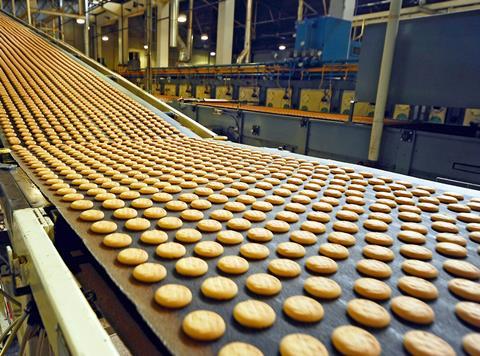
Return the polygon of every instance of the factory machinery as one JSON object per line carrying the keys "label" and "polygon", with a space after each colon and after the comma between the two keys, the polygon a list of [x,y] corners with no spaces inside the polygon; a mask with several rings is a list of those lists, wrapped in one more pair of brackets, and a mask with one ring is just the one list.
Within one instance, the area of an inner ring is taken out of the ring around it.
{"label": "factory machinery", "polygon": [[[2,327],[3,355],[18,334],[20,351],[36,354],[112,355],[122,353],[145,354],[230,354],[247,346],[251,354],[327,354],[345,353],[366,355],[416,353],[437,355],[478,354],[480,289],[479,283],[480,201],[478,191],[331,160],[308,157],[277,149],[257,148],[223,140],[210,131],[63,44],[10,17],[0,13],[0,126],[5,147],[0,174],[1,202],[9,237],[2,241],[3,272],[1,293],[4,297],[7,325]],[[206,292],[207,281],[220,279],[236,286],[228,298],[221,300]],[[192,298],[179,305],[179,295],[172,296],[176,309],[162,299],[162,288],[174,284]],[[164,272],[152,275],[141,273],[142,269]],[[254,284],[259,277],[271,282]],[[317,312],[312,320],[309,305]],[[286,307],[296,300],[298,308]]]}

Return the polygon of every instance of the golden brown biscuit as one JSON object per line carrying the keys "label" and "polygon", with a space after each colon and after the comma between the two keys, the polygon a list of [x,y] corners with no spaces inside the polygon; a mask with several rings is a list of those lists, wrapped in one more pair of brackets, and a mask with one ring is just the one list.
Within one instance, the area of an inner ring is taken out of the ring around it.
{"label": "golden brown biscuit", "polygon": [[230,230],[224,230],[217,233],[217,240],[224,244],[231,245],[238,244],[242,242],[244,238],[242,234],[236,231]]}
{"label": "golden brown biscuit", "polygon": [[353,356],[377,356],[381,354],[381,345],[373,335],[364,329],[350,325],[345,325],[336,328],[333,332],[331,338],[333,344],[340,353]]}
{"label": "golden brown biscuit", "polygon": [[133,231],[143,231],[149,229],[151,225],[150,221],[146,219],[142,218],[134,218],[126,221],[124,225],[126,229]]}
{"label": "golden brown biscuit", "polygon": [[418,260],[410,259],[403,262],[401,266],[404,272],[413,276],[429,279],[436,278],[438,275],[438,270],[432,264]]}
{"label": "golden brown biscuit", "polygon": [[333,280],[329,278],[321,277],[310,277],[305,280],[304,287],[305,291],[314,296],[319,298],[326,299],[334,299],[339,297],[342,292],[341,288],[338,283]]}
{"label": "golden brown biscuit", "polygon": [[182,329],[187,335],[196,340],[205,341],[210,341],[218,339],[225,333],[226,327],[225,323],[222,317],[215,312],[204,310],[196,310],[186,315],[182,323]]}
{"label": "golden brown biscuit", "polygon": [[435,314],[432,308],[427,304],[419,299],[407,296],[399,296],[392,299],[391,304],[391,309],[397,316],[413,323],[420,324],[431,324],[435,318]]}
{"label": "golden brown biscuit", "polygon": [[174,284],[166,284],[157,289],[154,296],[155,301],[160,305],[167,308],[182,308],[191,303],[192,298],[192,294],[190,290],[186,287],[182,285]]}
{"label": "golden brown biscuit", "polygon": [[158,263],[150,263],[146,262],[148,263],[143,263],[136,266],[133,271],[132,274],[135,279],[142,282],[149,283],[159,282],[165,278],[167,274],[167,272],[164,266]]}
{"label": "golden brown biscuit", "polygon": [[384,233],[378,232],[367,232],[365,235],[365,241],[371,244],[379,245],[388,247],[389,246],[393,245],[393,239],[388,235]]}
{"label": "golden brown biscuit", "polygon": [[266,246],[256,243],[246,243],[248,244],[243,244],[240,248],[240,253],[243,257],[254,260],[259,260],[264,259],[268,257],[270,253],[270,250]]}
{"label": "golden brown biscuit", "polygon": [[305,261],[305,265],[307,269],[313,272],[323,274],[333,274],[338,270],[338,266],[336,262],[332,259],[328,257],[322,256],[311,256]]}
{"label": "golden brown biscuit", "polygon": [[82,212],[79,217],[81,219],[79,220],[88,221],[90,222],[102,220],[104,217],[104,213],[102,212],[103,211],[91,209],[93,210],[88,210],[82,211]]}
{"label": "golden brown biscuit", "polygon": [[197,243],[194,248],[194,252],[198,255],[204,257],[211,258],[219,256],[223,253],[224,249],[222,245],[214,241],[204,241]]}
{"label": "golden brown biscuit", "polygon": [[434,284],[422,278],[417,277],[413,276],[404,276],[399,279],[397,285],[399,289],[405,293],[417,298],[425,300],[433,300],[438,298],[438,291]]}
{"label": "golden brown biscuit", "polygon": [[269,262],[268,266],[268,270],[275,275],[281,277],[287,277],[291,278],[299,275],[301,271],[300,266],[294,261],[287,259],[282,258],[278,259],[274,259]]}
{"label": "golden brown biscuit", "polygon": [[474,265],[466,261],[450,260],[444,261],[443,267],[446,271],[453,275],[457,277],[471,279],[475,280],[480,278],[480,269]]}
{"label": "golden brown biscuit", "polygon": [[320,254],[324,255],[333,259],[345,259],[349,257],[349,252],[347,248],[343,246],[338,244],[329,243],[325,243],[320,246],[319,251]]}
{"label": "golden brown biscuit", "polygon": [[242,274],[249,270],[249,264],[247,260],[239,256],[229,255],[231,256],[226,256],[221,258],[217,263],[217,267],[222,271],[229,274]]}
{"label": "golden brown biscuit", "polygon": [[367,299],[353,299],[348,302],[347,307],[347,314],[353,319],[359,323],[369,327],[378,328],[382,328],[388,326],[390,323],[390,314],[380,305],[374,302]]}
{"label": "golden brown biscuit", "polygon": [[210,298],[218,300],[228,300],[234,298],[238,292],[238,288],[234,281],[231,280],[231,279],[220,276],[216,276],[205,279],[201,286],[201,290],[204,295]]}
{"label": "golden brown biscuit", "polygon": [[279,279],[269,274],[263,273],[256,273],[258,274],[253,274],[248,277],[245,282],[246,286],[250,291],[259,295],[270,296],[278,294],[282,290],[282,285]]}
{"label": "golden brown biscuit", "polygon": [[272,326],[275,321],[276,317],[275,312],[269,305],[263,302],[255,300],[250,299],[239,303],[234,307],[233,314],[234,319],[243,326],[255,329],[263,329]]}
{"label": "golden brown biscuit", "polygon": [[324,311],[322,305],[314,299],[301,295],[288,297],[284,302],[283,307],[283,312],[291,318],[297,321],[302,322],[307,322],[311,323],[320,321],[324,315]]}
{"label": "golden brown biscuit", "polygon": [[357,262],[356,267],[357,271],[367,276],[377,278],[388,278],[392,275],[392,271],[390,267],[385,263],[381,261],[373,259],[363,259]]}
{"label": "golden brown biscuit", "polygon": [[462,301],[456,304],[455,308],[455,312],[458,317],[467,323],[474,326],[478,328],[480,327],[480,304],[478,303]]}
{"label": "golden brown biscuit", "polygon": [[366,298],[376,300],[385,300],[390,298],[391,294],[391,290],[389,286],[385,283],[376,279],[370,278],[358,278],[354,283],[354,291],[360,295]]}
{"label": "golden brown biscuit", "polygon": [[439,355],[446,356],[455,356],[456,354],[452,347],[449,344],[439,337],[429,332],[421,330],[411,330],[404,334],[403,344],[406,350],[413,355],[435,356]]}
{"label": "golden brown biscuit", "polygon": [[182,220],[176,217],[171,216],[167,216],[159,219],[156,225],[162,229],[168,230],[179,229],[183,224]]}
{"label": "golden brown biscuit", "polygon": [[140,237],[141,241],[147,244],[150,244],[157,245],[167,241],[168,240],[168,236],[164,231],[156,230],[150,230],[143,232]]}
{"label": "golden brown biscuit", "polygon": [[185,257],[178,260],[175,265],[175,268],[178,273],[184,276],[193,277],[197,277],[205,274],[208,270],[208,264],[203,260],[199,258],[195,257]]}
{"label": "golden brown biscuit", "polygon": [[471,333],[466,335],[465,335],[462,340],[462,344],[464,349],[469,355],[474,356],[480,355],[480,333]]}
{"label": "golden brown biscuit", "polygon": [[457,296],[475,302],[480,302],[480,284],[466,279],[458,278],[453,278],[448,283],[448,290]]}
{"label": "golden brown biscuit", "polygon": [[148,254],[145,250],[137,248],[126,248],[118,253],[117,257],[117,261],[123,264],[128,265],[138,265],[143,263],[147,261],[148,259]]}
{"label": "golden brown biscuit", "polygon": [[93,223],[90,227],[90,231],[100,234],[107,234],[115,232],[117,229],[117,224],[111,221],[103,220],[99,221],[97,221]]}
{"label": "golden brown biscuit", "polygon": [[178,243],[174,242],[165,242],[157,246],[156,250],[156,254],[160,257],[168,259],[176,259],[180,258],[186,254],[186,250],[184,246]]}
{"label": "golden brown biscuit", "polygon": [[445,255],[449,257],[453,257],[462,258],[467,256],[467,249],[464,247],[454,243],[446,242],[439,242],[436,246],[436,251],[443,255]]}
{"label": "golden brown biscuit", "polygon": [[103,240],[103,244],[106,246],[114,248],[121,248],[129,246],[132,242],[132,238],[127,234],[121,233],[113,233],[105,236]]}
{"label": "golden brown biscuit", "polygon": [[296,334],[290,334],[282,338],[280,345],[280,352],[281,356],[295,356],[299,355],[308,356],[327,356],[328,352],[324,345],[317,339],[307,334],[302,334],[298,333]]}
{"label": "golden brown biscuit", "polygon": [[362,250],[362,254],[366,257],[372,259],[381,260],[379,261],[388,262],[393,261],[395,257],[393,251],[390,249],[386,247],[377,245],[366,245]]}

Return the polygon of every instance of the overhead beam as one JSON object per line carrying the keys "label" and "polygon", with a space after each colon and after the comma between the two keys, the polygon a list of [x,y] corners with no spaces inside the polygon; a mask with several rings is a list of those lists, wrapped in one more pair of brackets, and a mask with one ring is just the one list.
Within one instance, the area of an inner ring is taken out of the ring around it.
{"label": "overhead beam", "polygon": [[64,12],[56,10],[46,10],[35,8],[36,9],[32,9],[32,12],[46,15],[55,16],[59,16],[77,19],[85,19],[85,17],[84,15],[69,13]]}

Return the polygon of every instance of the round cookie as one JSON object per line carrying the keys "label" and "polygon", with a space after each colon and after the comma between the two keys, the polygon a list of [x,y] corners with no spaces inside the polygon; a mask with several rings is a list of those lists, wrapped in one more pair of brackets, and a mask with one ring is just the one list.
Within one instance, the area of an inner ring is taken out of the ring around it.
{"label": "round cookie", "polygon": [[186,286],[175,284],[166,284],[157,289],[154,296],[155,301],[160,305],[167,308],[182,308],[191,303],[192,298],[192,294],[190,290]]}
{"label": "round cookie", "polygon": [[269,305],[263,302],[256,300],[251,299],[244,301],[240,302],[234,307],[233,312],[233,316],[236,321],[243,326],[248,327],[254,329],[263,329],[272,326],[275,321],[276,317],[275,312]]}
{"label": "round cookie", "polygon": [[422,246],[411,244],[403,244],[400,248],[400,254],[408,258],[414,259],[425,260],[431,260],[432,258],[432,252],[427,248]]}
{"label": "round cookie", "polygon": [[294,320],[301,322],[306,322],[311,323],[320,321],[324,315],[324,311],[322,305],[314,299],[300,295],[288,297],[284,302],[283,307],[284,313]]}
{"label": "round cookie", "polygon": [[117,261],[121,263],[121,264],[133,266],[141,264],[147,261],[148,259],[148,254],[145,250],[137,248],[126,248],[118,253],[117,257]]}
{"label": "round cookie", "polygon": [[353,356],[379,356],[381,353],[381,345],[373,335],[364,329],[350,325],[344,325],[336,328],[333,332],[331,338],[333,344],[340,353]]}
{"label": "round cookie", "polygon": [[465,322],[480,329],[480,304],[478,303],[462,301],[457,303],[455,307],[455,312],[458,317]]}
{"label": "round cookie", "polygon": [[194,248],[194,252],[198,255],[203,257],[210,258],[216,257],[221,255],[224,251],[224,249],[222,245],[214,241],[202,241],[198,243],[197,243]]}
{"label": "round cookie", "polygon": [[281,277],[285,277],[290,278],[298,276],[301,272],[300,266],[294,261],[287,259],[280,258],[282,259],[274,259],[269,262],[268,266],[268,270],[275,275]]}
{"label": "round cookie", "polygon": [[306,252],[305,248],[301,245],[297,243],[293,242],[282,242],[277,245],[276,251],[280,256],[293,259],[300,258],[304,256]]}
{"label": "round cookie", "polygon": [[190,221],[198,221],[203,219],[204,218],[204,214],[200,211],[195,209],[185,209],[187,210],[183,210],[180,214],[180,216],[183,220]]}
{"label": "round cookie", "polygon": [[348,233],[353,234],[357,233],[359,230],[358,226],[355,223],[347,221],[337,221],[332,225],[333,230],[338,231],[344,232]]}
{"label": "round cookie", "polygon": [[472,356],[476,356],[480,355],[480,333],[472,333],[465,335],[462,340],[462,344],[464,349],[468,354]]}
{"label": "round cookie", "polygon": [[113,216],[118,219],[126,220],[127,219],[131,219],[137,217],[137,210],[128,207],[124,207],[122,208],[117,209],[113,212]]}
{"label": "round cookie", "polygon": [[107,234],[115,232],[117,229],[117,224],[111,221],[101,220],[102,221],[97,221],[93,223],[90,227],[90,230],[95,233],[102,234]]}
{"label": "round cookie", "polygon": [[227,223],[227,227],[233,230],[244,231],[250,229],[251,225],[251,222],[248,220],[241,218],[232,218],[234,219],[230,219]]}
{"label": "round cookie", "polygon": [[204,310],[196,310],[186,315],[182,323],[182,329],[187,335],[196,340],[205,341],[210,341],[218,339],[225,333],[226,327],[225,323],[222,317],[215,312]]}
{"label": "round cookie", "polygon": [[329,233],[327,239],[330,243],[339,244],[348,247],[355,245],[356,241],[355,237],[351,234],[344,232],[336,231],[332,231],[334,232]]}
{"label": "round cookie", "polygon": [[104,217],[104,213],[100,210],[96,210],[92,209],[90,210],[86,210],[81,212],[79,218],[80,220],[85,221],[92,222],[102,220]]}
{"label": "round cookie", "polygon": [[446,271],[453,275],[457,277],[476,280],[480,278],[480,269],[474,265],[466,261],[450,260],[444,261],[443,267]]}
{"label": "round cookie", "polygon": [[251,275],[247,278],[245,283],[247,288],[252,292],[259,295],[270,296],[278,294],[282,290],[282,285],[279,279],[269,274],[265,273],[258,273]]}
{"label": "round cookie", "polygon": [[413,276],[405,276],[398,279],[397,285],[400,290],[405,293],[409,295],[420,299],[429,300],[433,300],[438,298],[438,291],[434,284],[422,278],[417,277]]}
{"label": "round cookie", "polygon": [[374,219],[368,219],[364,221],[363,226],[366,229],[371,231],[380,232],[384,232],[388,231],[388,224],[383,221]]}
{"label": "round cookie", "polygon": [[74,210],[87,210],[93,208],[94,205],[92,201],[88,200],[75,200],[70,204],[70,208]]}
{"label": "round cookie", "polygon": [[165,278],[167,274],[167,272],[164,266],[158,263],[151,263],[147,262],[138,265],[133,269],[132,274],[135,279],[142,282],[149,283],[159,282]]}
{"label": "round cookie", "polygon": [[146,209],[145,209],[143,213],[144,217],[148,219],[159,219],[164,217],[168,214],[167,213],[165,210],[165,209],[158,207],[150,207]]}
{"label": "round cookie", "polygon": [[426,324],[431,324],[435,318],[435,314],[432,308],[427,304],[419,299],[407,296],[397,296],[392,299],[391,304],[391,308],[394,313],[401,318],[413,323],[425,325]]}
{"label": "round cookie", "polygon": [[236,231],[230,230],[224,230],[217,233],[216,239],[222,243],[225,244],[229,245],[233,245],[241,243],[244,239],[242,234]]}
{"label": "round cookie", "polygon": [[405,348],[409,353],[413,355],[432,356],[454,356],[457,354],[449,344],[439,337],[429,332],[421,330],[412,330],[405,333],[403,340],[403,344]]}
{"label": "round cookie", "polygon": [[249,264],[247,260],[239,256],[229,255],[231,256],[226,256],[221,258],[217,263],[218,268],[225,273],[232,274],[242,274],[249,270]]}
{"label": "round cookie", "polygon": [[459,297],[475,302],[480,302],[480,284],[476,282],[465,279],[459,278],[453,278],[448,283],[448,287],[449,291]]}
{"label": "round cookie", "polygon": [[175,235],[175,239],[181,242],[186,243],[193,243],[198,241],[202,239],[202,235],[201,232],[195,229],[191,228],[186,228],[177,230]]}
{"label": "round cookie", "polygon": [[415,231],[407,230],[403,230],[398,233],[397,238],[403,242],[411,244],[424,244],[426,241],[426,236],[422,234]]}
{"label": "round cookie", "polygon": [[182,257],[186,254],[186,250],[184,246],[178,243],[174,242],[166,242],[161,244],[156,247],[156,254],[160,257],[168,259],[177,259]]}
{"label": "round cookie", "polygon": [[274,233],[284,233],[289,231],[290,227],[290,226],[287,222],[279,220],[271,220],[266,223],[265,228],[273,232]]}
{"label": "round cookie", "polygon": [[372,301],[365,299],[353,299],[348,302],[347,307],[347,314],[353,319],[357,322],[368,327],[379,328],[387,327],[390,323],[390,314],[380,305]]}
{"label": "round cookie", "polygon": [[373,259],[363,259],[357,262],[356,267],[357,271],[369,277],[378,278],[388,278],[392,275],[392,271],[389,265],[381,261]]}
{"label": "round cookie", "polygon": [[290,240],[297,243],[304,245],[311,245],[316,243],[318,239],[316,235],[313,233],[309,231],[300,230],[296,230],[291,232],[290,236]]}
{"label": "round cookie", "polygon": [[376,279],[370,278],[358,278],[354,283],[354,291],[363,297],[368,299],[379,300],[386,300],[390,298],[391,294],[391,290],[389,286],[385,283]]}
{"label": "round cookie", "polygon": [[305,334],[295,333],[297,334],[290,334],[283,337],[280,343],[280,356],[296,356],[300,355],[305,356],[328,356],[328,352],[325,346],[319,340],[312,336]]}
{"label": "round cookie", "polygon": [[105,236],[103,240],[103,244],[106,246],[113,248],[123,248],[128,246],[132,243],[132,239],[129,234],[119,233],[113,233]]}
{"label": "round cookie", "polygon": [[338,270],[338,266],[335,260],[325,256],[311,256],[305,261],[305,265],[307,269],[313,272],[321,274],[333,274]]}
{"label": "round cookie", "polygon": [[217,356],[263,356],[264,354],[256,347],[250,344],[245,343],[241,342],[231,342],[231,343],[224,345],[220,350]]}
{"label": "round cookie", "polygon": [[435,266],[429,263],[419,260],[409,259],[404,261],[401,266],[403,271],[408,274],[417,277],[429,279],[436,278],[438,275],[438,271]]}
{"label": "round cookie", "polygon": [[175,265],[175,268],[178,273],[184,276],[193,277],[197,277],[205,274],[208,270],[208,264],[203,260],[199,258],[195,257],[184,257],[177,261]]}
{"label": "round cookie", "polygon": [[253,228],[249,229],[247,233],[247,237],[251,240],[261,242],[267,242],[272,240],[273,238],[273,233],[269,230],[262,228],[256,227],[258,228]]}
{"label": "round cookie", "polygon": [[389,262],[393,261],[395,257],[393,251],[390,249],[386,247],[377,245],[366,245],[362,250],[362,254],[367,258],[379,260],[385,262]]}
{"label": "round cookie", "polygon": [[463,258],[467,256],[467,249],[464,247],[454,243],[446,242],[440,242],[436,244],[436,251],[441,254],[450,257]]}
{"label": "round cookie", "polygon": [[216,232],[221,231],[222,227],[221,223],[216,220],[210,219],[206,219],[204,220],[200,220],[196,225],[198,230],[205,232]]}
{"label": "round cookie", "polygon": [[310,294],[318,298],[325,299],[335,299],[339,297],[342,292],[341,288],[338,283],[333,280],[329,278],[321,277],[310,277],[305,280],[304,285],[304,289]]}
{"label": "round cookie", "polygon": [[126,221],[124,225],[125,228],[132,231],[142,231],[146,230],[150,228],[150,221],[144,218],[134,218]]}
{"label": "round cookie", "polygon": [[210,277],[204,280],[201,286],[201,290],[204,295],[210,298],[218,300],[228,300],[232,299],[236,296],[238,292],[238,288],[235,282],[228,278],[220,276]]}
{"label": "round cookie", "polygon": [[243,244],[240,248],[240,253],[243,257],[254,260],[259,260],[264,259],[268,257],[270,253],[270,250],[266,246],[256,243],[246,243],[248,244]]}
{"label": "round cookie", "polygon": [[373,244],[387,247],[393,245],[393,239],[388,235],[384,233],[378,232],[367,232],[365,235],[365,241],[369,243],[369,244]]}
{"label": "round cookie", "polygon": [[157,226],[162,229],[169,230],[179,229],[183,224],[182,220],[178,219],[180,218],[170,216],[166,216],[157,221]]}
{"label": "round cookie", "polygon": [[164,231],[158,230],[149,230],[143,232],[140,237],[140,241],[147,244],[158,245],[167,241],[168,240],[168,236]]}
{"label": "round cookie", "polygon": [[349,257],[349,252],[347,248],[343,246],[338,244],[329,243],[325,243],[320,246],[319,251],[320,254],[324,255],[333,259],[345,259]]}

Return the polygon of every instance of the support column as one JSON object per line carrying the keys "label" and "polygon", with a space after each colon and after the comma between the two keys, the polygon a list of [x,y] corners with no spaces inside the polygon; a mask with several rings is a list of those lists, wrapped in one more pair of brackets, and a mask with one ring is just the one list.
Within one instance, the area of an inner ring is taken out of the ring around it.
{"label": "support column", "polygon": [[85,17],[84,32],[84,52],[87,57],[89,57],[90,53],[90,47],[89,49],[90,44],[89,25],[90,27],[89,18],[88,0],[84,0],[84,13]]}
{"label": "support column", "polygon": [[[58,16],[58,25],[59,35],[59,39],[63,41],[64,39],[64,23],[63,18],[62,16]],[[63,6],[64,8],[64,4],[63,0],[59,0],[58,3],[59,8],[60,12],[64,12]],[[29,0],[27,0],[28,3]]]}
{"label": "support column", "polygon": [[15,0],[12,0],[12,5],[11,3],[12,7],[11,10],[12,10],[12,14],[15,18],[16,14],[16,9]]}
{"label": "support column", "polygon": [[157,1],[157,20],[156,43],[156,67],[169,67],[169,6],[168,2]]}
{"label": "support column", "polygon": [[394,55],[396,41],[398,30],[400,13],[402,4],[402,0],[392,0],[390,3],[390,9],[386,31],[379,78],[375,106],[374,116],[372,125],[369,149],[368,160],[372,162],[377,162],[379,158],[384,122],[385,111],[388,95],[389,86]]}
{"label": "support column", "polygon": [[98,18],[97,16],[96,27],[95,25],[96,35],[96,56],[95,60],[100,61],[102,57],[103,53],[102,48],[102,27]]}
{"label": "support column", "polygon": [[330,6],[328,13],[328,15],[333,17],[351,21],[353,20],[353,18],[355,7],[355,0],[337,0],[335,1],[331,1]]}
{"label": "support column", "polygon": [[[30,0],[26,0],[27,18],[28,24],[31,25],[32,25],[31,7]],[[4,8],[3,7],[3,1],[0,1],[0,9]]]}
{"label": "support column", "polygon": [[152,0],[146,0],[146,35],[147,55],[146,80],[146,89],[148,93],[152,93],[152,74],[151,61],[152,39]]}
{"label": "support column", "polygon": [[216,46],[216,64],[232,64],[232,50],[233,42],[234,24],[234,20],[235,0],[226,0],[222,2],[219,2],[218,7],[217,35]]}

